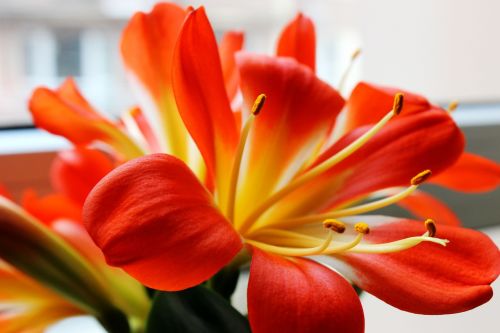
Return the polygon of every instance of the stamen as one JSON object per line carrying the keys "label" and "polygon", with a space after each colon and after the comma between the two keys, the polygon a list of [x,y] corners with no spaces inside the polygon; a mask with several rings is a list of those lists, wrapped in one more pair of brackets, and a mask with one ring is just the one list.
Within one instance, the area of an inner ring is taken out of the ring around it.
{"label": "stamen", "polygon": [[441,239],[433,237],[430,237],[424,234],[423,236],[410,237],[392,242],[377,244],[368,244],[366,243],[358,245],[349,250],[349,252],[358,253],[386,253],[397,252],[411,248],[425,241],[428,242],[432,242],[438,244],[442,246],[446,246],[449,241],[445,239]]}
{"label": "stamen", "polygon": [[345,224],[343,222],[333,219],[326,219],[323,223],[323,225],[325,228],[330,229],[338,233],[344,233],[344,232],[346,228]]}
{"label": "stamen", "polygon": [[431,219],[427,219],[424,223],[425,227],[426,227],[427,231],[429,237],[434,237],[436,234],[437,229],[436,228],[435,222]]}
{"label": "stamen", "polygon": [[432,174],[431,170],[427,170],[421,172],[411,179],[411,185],[416,186],[421,184],[427,180]]}
{"label": "stamen", "polygon": [[360,223],[356,223],[354,227],[355,231],[361,234],[365,234],[363,235],[369,234],[370,230],[368,224],[361,222]]}
{"label": "stamen", "polygon": [[251,112],[255,116],[259,114],[262,108],[263,107],[267,97],[265,94],[260,94],[256,99],[252,107]]}
{"label": "stamen", "polygon": [[349,63],[341,77],[341,78],[337,87],[340,92],[343,92],[345,84],[354,64],[355,60],[359,57],[361,53],[361,49],[359,48],[352,53]]}
{"label": "stamen", "polygon": [[260,94],[256,99],[252,107],[250,116],[247,119],[241,132],[240,139],[236,152],[232,170],[231,177],[229,185],[229,191],[227,205],[227,217],[229,221],[233,221],[234,217],[235,202],[238,180],[241,166],[242,158],[248,137],[250,129],[252,126],[256,116],[259,114],[263,107],[266,99],[266,94]]}
{"label": "stamen", "polygon": [[455,100],[451,102],[450,102],[447,108],[447,112],[451,113],[451,112],[455,111],[458,107],[459,106],[459,102]]}
{"label": "stamen", "polygon": [[401,93],[397,93],[394,98],[393,105],[393,112],[397,115],[399,115],[401,112],[403,107],[404,95]]}
{"label": "stamen", "polygon": [[364,236],[368,234],[370,230],[368,224],[367,224],[363,222],[359,222],[354,225],[354,230],[358,233],[356,237],[350,242],[345,243],[341,243],[331,247],[329,247],[321,254],[331,254],[343,252],[347,251],[355,247],[360,243]]}
{"label": "stamen", "polygon": [[310,248],[297,248],[278,246],[265,243],[259,241],[251,240],[246,240],[247,243],[257,247],[263,250],[282,255],[287,256],[309,256],[322,254],[329,246],[333,238],[334,231],[329,228],[327,238],[320,245]]}
{"label": "stamen", "polygon": [[280,225],[295,226],[320,220],[331,219],[355,215],[359,215],[364,213],[383,208],[398,202],[403,199],[409,196],[428,178],[431,173],[431,170],[426,170],[413,177],[411,182],[411,186],[400,192],[391,196],[364,204],[334,211],[318,214],[314,214],[285,220],[281,220],[275,225]]}
{"label": "stamen", "polygon": [[256,222],[258,218],[277,202],[301,186],[327,171],[337,164],[341,162],[355,152],[380,131],[392,118],[400,113],[403,103],[403,95],[399,93],[395,95],[393,108],[376,124],[369,130],[353,142],[336,154],[319,164],[309,170],[272,195],[266,200],[253,212],[245,219],[239,228],[240,232],[243,233]]}

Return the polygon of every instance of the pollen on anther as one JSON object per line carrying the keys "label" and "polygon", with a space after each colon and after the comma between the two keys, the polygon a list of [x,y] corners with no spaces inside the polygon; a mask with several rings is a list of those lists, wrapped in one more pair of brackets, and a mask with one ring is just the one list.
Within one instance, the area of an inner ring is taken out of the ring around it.
{"label": "pollen on anther", "polygon": [[351,60],[356,60],[354,59],[358,58],[361,53],[361,49],[359,48],[358,48],[352,53],[351,58]]}
{"label": "pollen on anther", "polygon": [[411,179],[411,185],[415,186],[421,184],[429,178],[432,174],[431,170],[427,170],[429,169],[426,170],[421,172],[415,176]]}
{"label": "pollen on anther", "polygon": [[448,104],[447,110],[448,112],[452,112],[456,110],[457,109],[459,105],[458,101],[455,100],[455,101],[450,102],[449,106]]}
{"label": "pollen on anther", "polygon": [[434,237],[436,234],[436,226],[434,220],[430,219],[426,219],[428,220],[425,220],[424,224],[428,232],[428,236],[430,237]]}
{"label": "pollen on anther", "polygon": [[267,97],[266,96],[265,94],[260,94],[255,100],[251,111],[253,115],[257,116],[260,112],[262,108],[263,107]]}
{"label": "pollen on anther", "polygon": [[393,107],[393,111],[395,115],[399,115],[401,112],[403,107],[404,97],[403,93],[397,93],[394,98]]}
{"label": "pollen on anther", "polygon": [[359,222],[361,223],[356,223],[354,227],[355,231],[362,234],[369,234],[370,230],[368,224],[367,224],[363,222]]}
{"label": "pollen on anther", "polygon": [[334,231],[338,233],[342,233],[345,231],[346,227],[344,223],[340,221],[333,219],[325,219],[327,220],[323,221],[323,226],[327,229],[333,230]]}

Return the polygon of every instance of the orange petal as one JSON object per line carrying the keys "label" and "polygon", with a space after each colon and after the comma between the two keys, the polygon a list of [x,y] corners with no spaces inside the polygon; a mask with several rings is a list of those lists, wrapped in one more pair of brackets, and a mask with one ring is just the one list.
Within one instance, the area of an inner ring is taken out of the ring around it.
{"label": "orange petal", "polygon": [[248,289],[248,309],[252,332],[261,333],[285,332],[290,333],[319,332],[364,333],[364,318],[361,303],[352,286],[341,276],[333,270],[311,260],[303,258],[287,258],[264,252],[254,248],[250,270],[250,277]]}
{"label": "orange petal", "polygon": [[86,145],[98,141],[108,144],[125,157],[132,158],[143,155],[141,151],[117,126],[94,111],[81,95],[72,79],[67,79],[58,90],[51,90],[47,88],[37,88],[31,97],[29,104],[29,108],[32,114],[35,125],[54,134],[63,136],[72,142],[76,145]]}
{"label": "orange petal", "polygon": [[[467,311],[488,301],[493,293],[490,285],[500,274],[500,253],[496,245],[485,235],[477,231],[453,226],[442,225],[437,228],[436,237],[449,240],[447,246],[425,242],[414,247],[400,252],[381,254],[345,254],[342,259],[354,268],[353,280],[355,284],[389,304],[402,310],[420,314],[447,314]],[[421,234],[423,226],[421,222],[406,220],[397,220],[392,223],[382,224],[371,228],[370,233],[363,240],[371,243],[380,243],[389,242]]]}
{"label": "orange petal", "polygon": [[301,13],[299,13],[294,20],[287,24],[280,36],[276,52],[278,56],[293,57],[299,62],[309,67],[314,71],[315,69],[315,56],[316,40],[314,24],[311,19]]}
{"label": "orange petal", "polygon": [[26,190],[23,196],[22,205],[25,210],[49,226],[56,220],[61,218],[68,219],[75,221],[81,221],[82,217],[82,206],[79,205],[66,196],[59,194],[52,194],[41,197],[38,196],[34,190]]}
{"label": "orange petal", "polygon": [[241,84],[246,112],[250,110],[255,99],[261,93],[267,94],[267,98],[262,110],[256,118],[251,131],[248,149],[249,156],[246,168],[247,172],[241,185],[237,212],[242,212],[252,208],[249,202],[256,204],[272,192],[278,185],[286,182],[307,163],[317,148],[322,143],[345,102],[337,91],[324,82],[318,79],[311,70],[292,59],[262,56],[240,52],[236,58],[240,69]]}
{"label": "orange petal", "polygon": [[59,152],[52,164],[51,169],[51,177],[52,183],[55,189],[64,194],[82,206],[90,190],[96,185],[98,181],[114,168],[114,164],[107,155],[98,150],[88,149],[80,147],[75,149]]}
{"label": "orange petal", "polygon": [[137,12],[129,22],[123,33],[121,43],[121,54],[140,102],[143,109],[164,151],[175,155],[187,162],[188,156],[188,133],[178,113],[172,89],[172,63],[175,46],[183,23],[188,12],[173,3],[161,3],[156,5],[150,13]]}
{"label": "orange petal", "polygon": [[214,205],[213,200],[211,196],[182,161],[172,156],[163,154],[152,154],[129,162],[117,168],[105,177],[91,192],[84,206],[84,219],[85,225],[95,243],[99,246],[109,264],[120,267],[145,285],[162,290],[181,290],[198,284],[208,279],[231,260],[243,245],[239,236]]}
{"label": "orange petal", "polygon": [[415,112],[419,112],[427,110],[432,107],[428,100],[419,95],[405,91],[401,89],[380,86],[365,82],[360,82],[353,90],[347,102],[346,122],[345,124],[344,133],[354,129],[358,127],[378,122],[393,106],[395,94],[401,92],[404,94],[404,101],[403,108],[401,112],[401,116],[405,116]]}
{"label": "orange petal", "polygon": [[432,218],[434,220],[439,224],[460,226],[461,222],[453,211],[442,202],[429,194],[421,191],[415,191],[408,197],[398,202],[398,205],[411,212],[416,217],[422,219]]}
{"label": "orange petal", "polygon": [[466,192],[482,192],[494,190],[500,183],[500,165],[493,161],[477,155],[465,152],[464,152],[453,166],[452,166],[436,176],[431,178],[431,182],[454,190]]}
{"label": "orange petal", "polygon": [[219,51],[221,59],[222,69],[226,89],[230,102],[235,98],[239,84],[239,78],[235,58],[235,53],[241,50],[243,46],[244,38],[243,32],[230,31],[224,34],[219,46]]}
{"label": "orange petal", "polygon": [[215,176],[220,194],[227,189],[229,177],[228,167],[232,164],[232,157],[238,142],[238,134],[235,121],[225,89],[221,65],[214,34],[203,7],[191,12],[185,22],[175,49],[174,62],[174,89],[177,105],[182,118],[187,128],[198,147],[205,161],[210,175]]}

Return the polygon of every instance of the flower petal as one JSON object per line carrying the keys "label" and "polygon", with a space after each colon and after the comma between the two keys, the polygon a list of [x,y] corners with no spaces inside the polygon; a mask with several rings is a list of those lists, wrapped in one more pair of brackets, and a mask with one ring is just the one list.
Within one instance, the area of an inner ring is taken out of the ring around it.
{"label": "flower petal", "polygon": [[174,63],[173,76],[175,97],[180,114],[189,132],[196,143],[205,161],[210,175],[214,176],[219,186],[219,191],[224,191],[228,186],[229,176],[227,171],[228,165],[232,164],[232,157],[238,142],[238,133],[234,117],[229,102],[225,88],[221,65],[214,33],[202,6],[189,14],[182,28],[174,54]]}
{"label": "flower petal", "polygon": [[44,223],[48,226],[51,226],[54,221],[62,218],[74,221],[81,221],[82,217],[82,207],[66,196],[59,194],[51,194],[40,197],[37,194],[34,190],[26,190],[23,196],[22,203],[23,208],[29,213]]}
{"label": "flower petal", "polygon": [[215,207],[210,194],[206,191],[186,165],[173,156],[161,154],[153,154],[129,162],[112,171],[91,192],[84,206],[84,221],[90,235],[103,252],[108,263],[122,268],[145,285],[162,290],[181,290],[198,284],[209,278],[232,259],[242,246],[241,240],[230,224]]}
{"label": "flower petal", "polygon": [[474,154],[464,152],[456,162],[456,163],[445,171],[436,176],[431,178],[431,182],[454,190],[466,192],[481,192],[493,190],[500,185],[500,165],[493,161]]}
{"label": "flower petal", "polygon": [[299,62],[309,67],[315,72],[315,58],[316,40],[314,24],[310,18],[300,13],[298,13],[294,20],[288,23],[282,32],[279,39],[276,52],[278,56],[291,57],[295,58]]}
{"label": "flower petal", "polygon": [[81,147],[74,148],[76,149],[59,152],[52,164],[51,169],[51,178],[54,188],[60,192],[63,193],[76,202],[82,205],[91,189],[96,185],[98,181],[114,168],[113,163],[107,155],[98,150],[88,149]]}
{"label": "flower petal", "polygon": [[170,3],[161,3],[156,5],[150,13],[139,12],[134,15],[123,32],[121,43],[121,53],[130,78],[142,108],[165,151],[171,153],[188,162],[188,134],[177,110],[172,88],[172,72],[174,48],[187,12],[177,5]]}
{"label": "flower petal", "polygon": [[351,285],[342,277],[332,270],[309,259],[297,258],[290,259],[267,253],[254,248],[253,252],[248,290],[248,309],[252,332],[259,333],[276,332],[277,328],[283,332],[336,332],[351,333],[364,331],[364,319],[362,307],[358,297]]}
{"label": "flower petal", "polygon": [[454,212],[441,201],[429,194],[422,191],[415,191],[409,196],[398,202],[398,205],[411,212],[416,217],[423,219],[432,218],[436,223],[456,226],[460,226],[461,222]]}
{"label": "flower petal", "polygon": [[[326,211],[362,199],[373,192],[399,186],[409,186],[412,178],[420,172],[429,169],[435,173],[439,173],[454,163],[463,151],[464,140],[460,130],[446,113],[440,110],[428,110],[428,111],[392,120],[377,134],[358,150],[341,162],[290,195],[273,209],[274,219],[299,216],[315,211]],[[338,152],[372,127],[368,125],[357,129],[347,134],[327,150],[314,164],[318,164]]]}
{"label": "flower petal", "polygon": [[240,70],[241,83],[246,109],[250,110],[255,98],[262,93],[267,95],[266,103],[254,122],[248,147],[247,171],[240,191],[238,213],[253,207],[247,202],[258,203],[280,185],[290,180],[305,164],[323,141],[345,102],[337,91],[319,79],[306,67],[289,58],[275,58],[244,53],[238,53],[237,60]]}
{"label": "flower petal", "polygon": [[[451,242],[445,247],[432,243],[422,243],[408,250],[389,254],[345,254],[343,258],[354,270],[354,282],[365,290],[386,302],[402,310],[422,314],[445,314],[466,311],[482,304],[489,300],[492,295],[490,283],[496,279],[500,272],[500,253],[494,243],[485,235],[477,231],[452,226],[440,225],[437,229],[436,237],[447,239]],[[387,242],[422,234],[423,223],[407,220],[400,220],[393,223],[387,223],[371,229],[365,240],[374,243]]]}
{"label": "flower petal", "polygon": [[76,145],[86,145],[98,141],[108,144],[114,148],[126,158],[132,158],[143,155],[139,147],[132,141],[114,124],[97,113],[85,100],[80,93],[72,79],[67,79],[57,90],[53,90],[46,88],[37,88],[34,92],[29,102],[29,108],[32,114],[35,125],[40,128],[44,129],[51,133],[62,136],[66,138]]}
{"label": "flower petal", "polygon": [[427,110],[431,108],[431,104],[424,97],[400,89],[380,86],[365,82],[360,82],[353,90],[347,102],[346,122],[345,124],[344,133],[348,132],[358,127],[378,122],[393,106],[394,98],[395,94],[400,92],[404,93],[404,104],[401,115],[408,115],[415,112],[419,112]]}
{"label": "flower petal", "polygon": [[235,98],[239,84],[239,77],[235,59],[235,54],[243,48],[244,37],[243,33],[235,31],[230,31],[224,34],[219,46],[219,50],[221,61],[224,80],[227,93],[230,101],[231,101]]}

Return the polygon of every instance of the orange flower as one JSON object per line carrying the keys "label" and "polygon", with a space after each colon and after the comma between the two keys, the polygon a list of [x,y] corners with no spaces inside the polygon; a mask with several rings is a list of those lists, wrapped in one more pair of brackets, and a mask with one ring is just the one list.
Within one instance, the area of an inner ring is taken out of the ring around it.
{"label": "orange flower", "polygon": [[[272,332],[278,324],[286,332],[323,331],[362,332],[364,327],[362,310],[357,296],[347,281],[336,272],[306,257],[326,255],[350,281],[385,301],[401,309],[417,313],[434,314],[465,311],[486,302],[492,295],[490,284],[500,274],[499,250],[486,236],[478,232],[450,226],[437,227],[431,219],[423,223],[404,219],[367,215],[361,215],[409,197],[430,174],[429,168],[438,175],[456,162],[462,154],[464,144],[462,134],[445,110],[432,107],[420,113],[412,95],[391,94],[391,104],[371,122],[357,122],[348,113],[371,112],[379,100],[349,98],[344,135],[329,146],[329,138],[338,126],[337,118],[345,103],[339,93],[314,75],[311,49],[294,47],[298,41],[314,42],[312,25],[301,15],[283,33],[278,52],[289,57],[271,57],[242,53],[237,54],[236,63],[243,99],[242,114],[246,121],[240,127],[232,109],[214,35],[203,9],[188,11],[173,50],[169,72],[150,45],[160,35],[166,21],[175,10],[162,5],[146,16],[139,14],[140,42],[149,46],[132,48],[134,59],[144,56],[140,50],[146,49],[147,60],[132,70],[149,92],[157,110],[164,110],[165,99],[175,98],[176,110],[204,160],[208,177],[198,177],[189,169],[182,141],[165,140],[176,144],[179,158],[165,154],[153,154],[130,161],[112,171],[92,190],[84,206],[84,222],[92,238],[103,252],[109,264],[120,267],[147,286],[162,290],[180,290],[202,283],[231,261],[252,255],[248,296],[250,321],[254,332]],[[380,200],[362,203],[381,190],[404,186],[405,190]],[[171,81],[161,81],[165,73],[171,73]],[[168,90],[156,89],[172,83]]]}

